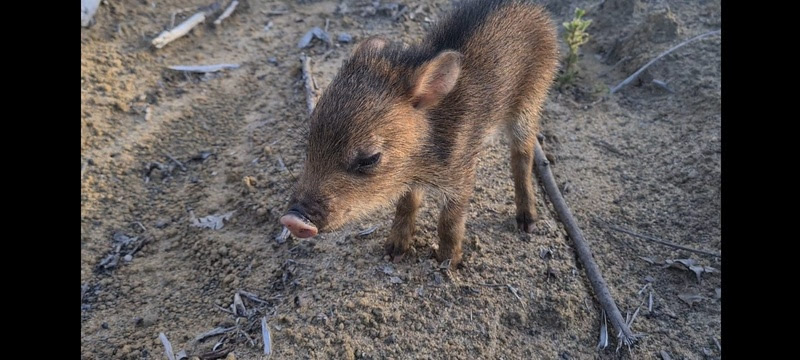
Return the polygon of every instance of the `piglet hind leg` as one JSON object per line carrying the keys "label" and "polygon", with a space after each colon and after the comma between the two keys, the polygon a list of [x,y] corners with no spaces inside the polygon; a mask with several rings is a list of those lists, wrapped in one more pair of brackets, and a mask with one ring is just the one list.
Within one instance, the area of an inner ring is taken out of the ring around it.
{"label": "piglet hind leg", "polygon": [[508,125],[508,130],[510,138],[511,165],[515,191],[516,219],[517,226],[519,230],[529,233],[533,232],[535,221],[539,218],[535,205],[535,195],[532,175],[534,160],[534,150],[539,114],[538,110],[522,110],[518,116],[510,121]]}

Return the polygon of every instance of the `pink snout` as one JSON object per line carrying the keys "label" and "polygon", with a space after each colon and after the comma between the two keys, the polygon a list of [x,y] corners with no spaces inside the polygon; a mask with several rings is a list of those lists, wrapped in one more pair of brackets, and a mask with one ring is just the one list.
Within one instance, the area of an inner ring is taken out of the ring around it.
{"label": "pink snout", "polygon": [[301,238],[309,238],[314,236],[318,234],[318,229],[313,224],[297,215],[290,212],[290,213],[283,216],[280,219],[281,224],[285,226],[290,232],[294,237]]}

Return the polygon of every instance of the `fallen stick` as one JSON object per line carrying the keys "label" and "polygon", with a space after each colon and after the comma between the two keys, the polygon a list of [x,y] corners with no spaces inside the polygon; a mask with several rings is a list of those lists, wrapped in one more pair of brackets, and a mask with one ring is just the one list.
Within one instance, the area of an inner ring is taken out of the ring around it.
{"label": "fallen stick", "polygon": [[716,30],[714,31],[708,32],[694,37],[683,42],[663,52],[655,58],[643,66],[638,70],[620,83],[610,90],[610,94],[613,94],[621,89],[628,84],[636,79],[641,73],[658,60],[681,47],[690,43],[694,41],[710,35],[721,33],[721,30]]}
{"label": "fallen stick", "polygon": [[152,44],[157,48],[162,48],[169,43],[187,34],[192,29],[199,24],[205,21],[206,16],[205,12],[202,11],[195,14],[174,28],[163,32],[154,39],[152,40]]}
{"label": "fallen stick", "polygon": [[189,72],[202,73],[209,73],[216,72],[227,69],[235,69],[241,66],[238,64],[215,64],[213,65],[180,65],[168,66],[168,68],[172,70]]}
{"label": "fallen stick", "polygon": [[316,94],[313,83],[313,75],[311,72],[311,59],[305,54],[301,56],[302,66],[302,70],[305,90],[306,94],[307,108],[309,115],[311,114],[316,104]]}
{"label": "fallen stick", "polygon": [[88,27],[91,23],[94,15],[100,3],[100,0],[81,0],[81,27]]}
{"label": "fallen stick", "polygon": [[230,16],[238,5],[240,3],[239,2],[235,0],[230,3],[230,4],[225,10],[213,23],[215,26],[219,26],[223,20]]}
{"label": "fallen stick", "polygon": [[649,236],[640,234],[634,232],[614,225],[606,224],[609,229],[624,233],[639,238],[657,243],[663,245],[679,249],[688,251],[717,257],[721,257],[720,254],[704,250],[695,249],[680,245]]}
{"label": "fallen stick", "polygon": [[166,156],[177,165],[181,168],[182,171],[186,172],[187,170],[183,163],[179,161],[175,158],[167,153],[164,153],[165,157]]}
{"label": "fallen stick", "polygon": [[635,342],[636,338],[623,318],[611,295],[607,285],[593,257],[590,249],[557,186],[549,165],[550,165],[537,139],[535,143],[535,161],[536,169],[544,184],[545,189],[561,221],[564,225],[569,236],[573,241],[579,257],[585,268],[589,279],[598,300],[608,316],[613,327],[618,330],[620,343],[629,346]]}

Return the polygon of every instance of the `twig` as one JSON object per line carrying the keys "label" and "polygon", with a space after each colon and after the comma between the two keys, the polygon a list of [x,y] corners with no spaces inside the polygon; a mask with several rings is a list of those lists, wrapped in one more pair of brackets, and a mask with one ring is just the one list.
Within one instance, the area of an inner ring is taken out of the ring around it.
{"label": "twig", "polygon": [[215,26],[219,26],[223,20],[230,16],[238,5],[239,1],[233,0],[230,4],[225,10],[213,23]]}
{"label": "twig", "polygon": [[205,353],[198,356],[201,360],[211,360],[218,359],[226,357],[227,354],[231,352],[232,348],[226,348],[228,347],[224,348]]}
{"label": "twig", "polygon": [[508,285],[502,284],[493,284],[483,283],[480,285],[490,287],[505,287]]}
{"label": "twig", "polygon": [[255,342],[254,341],[247,332],[240,328],[237,328],[237,333],[238,333],[242,335],[247,339],[251,346],[255,346]]}
{"label": "twig", "polygon": [[525,304],[521,297],[519,295],[517,289],[510,284],[507,284],[506,286],[511,293],[518,299],[523,306],[524,309],[525,305]]}
{"label": "twig", "polygon": [[228,332],[236,329],[236,327],[235,326],[227,328],[219,327],[215,328],[199,335],[192,341],[195,342],[199,342],[209,337],[211,337],[224,334]]}
{"label": "twig", "polygon": [[[239,290],[238,292],[240,295],[245,297],[255,302],[256,302],[269,305],[270,304],[267,300],[263,299],[262,299],[255,294],[244,290]],[[269,299],[271,300],[275,300],[274,299],[280,298],[280,296],[275,297]]]}
{"label": "twig", "polygon": [[228,336],[225,336],[216,343],[214,345],[212,348],[212,351],[216,351],[217,350],[228,340]]}
{"label": "twig", "polygon": [[[510,284],[496,284],[482,283],[479,285],[483,286],[492,287],[505,287],[520,301],[523,306],[524,307],[525,307],[525,303],[521,297],[519,296],[518,289],[513,286]],[[449,263],[448,265],[448,270],[449,268]]]}
{"label": "twig", "polygon": [[624,156],[624,154],[619,150],[611,144],[604,140],[594,140],[593,144],[606,150],[617,155]]}
{"label": "twig", "polygon": [[305,54],[301,56],[303,77],[306,95],[307,107],[309,115],[312,113],[314,108],[316,104],[316,93],[313,84],[313,75],[311,71],[311,59]]}
{"label": "twig", "polygon": [[168,66],[168,68],[172,70],[190,72],[203,73],[207,73],[216,72],[227,69],[235,69],[241,66],[238,64],[214,64],[212,65],[180,65]]}
{"label": "twig", "polygon": [[570,237],[573,241],[579,257],[584,266],[591,284],[600,304],[607,314],[613,326],[620,333],[619,340],[629,346],[635,342],[636,338],[624,320],[610,293],[607,285],[593,257],[590,249],[558,188],[545,155],[537,138],[535,145],[535,159],[536,169],[544,183],[544,187],[560,219],[564,225]]}
{"label": "twig", "polygon": [[157,48],[162,48],[171,42],[185,35],[193,28],[204,21],[206,17],[205,13],[201,11],[195,14],[174,28],[163,32],[158,36],[152,40],[152,44]]}
{"label": "twig", "polygon": [[159,338],[161,341],[165,349],[166,356],[167,356],[169,360],[176,360],[171,344],[164,333],[162,332],[163,333],[159,333]]}
{"label": "twig", "polygon": [[663,245],[679,249],[697,253],[707,255],[718,257],[722,255],[708,251],[695,249],[673,243],[649,236],[645,235],[638,234],[626,229],[610,224],[605,224],[609,229],[624,233],[636,237],[647,240]]}
{"label": "twig", "polygon": [[644,301],[640,305],[635,311],[628,323],[628,326],[632,326],[632,325],[636,318],[640,310],[642,305],[643,305]]}
{"label": "twig", "polygon": [[710,35],[721,33],[721,30],[715,30],[696,36],[681,43],[665,51],[660,54],[655,58],[643,66],[633,74],[624,80],[616,86],[610,90],[610,94],[614,94],[628,84],[636,79],[641,73],[658,60],[663,57],[683,46],[688,44],[694,41]]}
{"label": "twig", "polygon": [[100,3],[100,0],[81,0],[81,27],[88,27],[91,23],[94,15]]}
{"label": "twig", "polygon": [[150,242],[150,238],[145,236],[146,237],[142,237],[142,240],[138,242],[138,243],[134,249],[127,254],[129,255],[134,255],[143,248],[143,246]]}
{"label": "twig", "polygon": [[378,229],[378,226],[372,226],[372,227],[362,230],[357,233],[356,234],[357,237],[361,237],[366,236],[372,233]]}
{"label": "twig", "polygon": [[182,171],[186,172],[187,170],[185,166],[179,161],[170,155],[166,153],[163,154],[168,157],[171,161],[175,162],[181,169]]}
{"label": "twig", "polygon": [[651,286],[651,283],[647,283],[647,285],[646,283],[638,293],[638,295],[640,295]]}
{"label": "twig", "polygon": [[132,224],[134,224],[139,226],[142,230],[146,232],[147,230],[146,228],[141,222],[137,221]]}

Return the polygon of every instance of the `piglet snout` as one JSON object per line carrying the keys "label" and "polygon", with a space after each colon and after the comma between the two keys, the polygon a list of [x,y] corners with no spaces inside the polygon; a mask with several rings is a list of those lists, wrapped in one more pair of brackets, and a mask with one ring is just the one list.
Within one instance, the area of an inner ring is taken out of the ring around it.
{"label": "piglet snout", "polygon": [[291,211],[280,218],[281,224],[287,228],[295,238],[309,238],[317,235],[318,231],[317,227],[312,223],[297,213]]}

